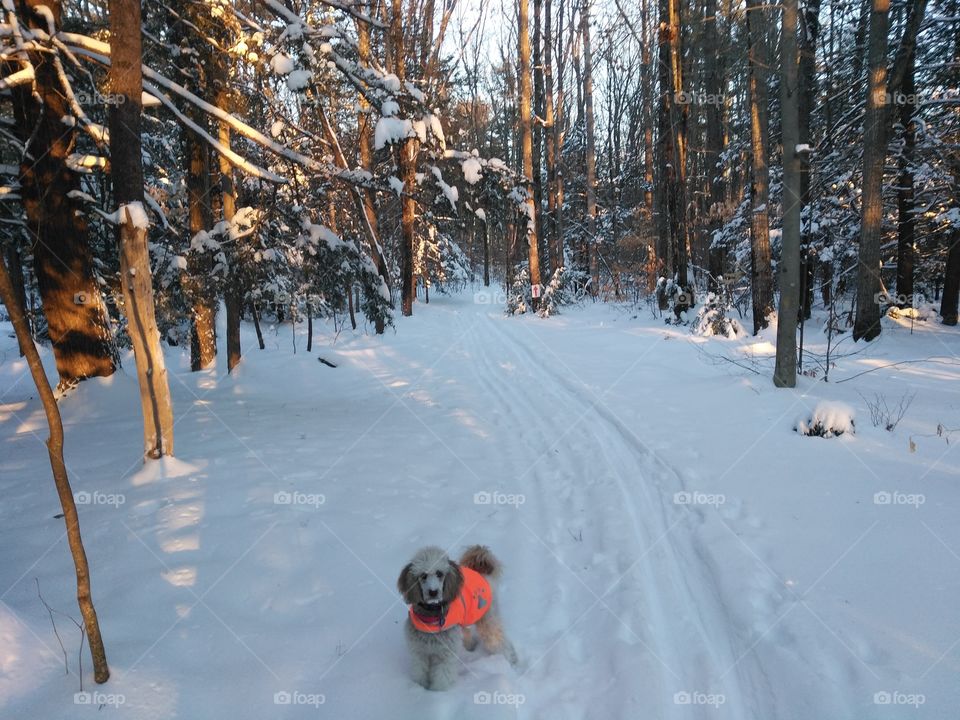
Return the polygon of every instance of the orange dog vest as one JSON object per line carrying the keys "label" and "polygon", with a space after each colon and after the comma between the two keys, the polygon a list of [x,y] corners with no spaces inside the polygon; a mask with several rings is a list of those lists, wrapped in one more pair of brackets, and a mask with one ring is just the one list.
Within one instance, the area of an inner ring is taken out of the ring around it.
{"label": "orange dog vest", "polygon": [[418,615],[412,605],[409,609],[409,617],[413,625],[419,630],[429,633],[436,633],[457,625],[467,626],[472,625],[479,621],[489,609],[492,599],[492,592],[490,584],[482,574],[462,566],[463,585],[459,594],[448,607],[445,615],[431,616]]}

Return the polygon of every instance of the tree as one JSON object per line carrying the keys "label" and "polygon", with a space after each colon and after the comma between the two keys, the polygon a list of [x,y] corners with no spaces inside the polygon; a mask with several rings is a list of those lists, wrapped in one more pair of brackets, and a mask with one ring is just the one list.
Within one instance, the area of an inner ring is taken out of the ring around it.
{"label": "tree", "polygon": [[750,197],[751,257],[753,328],[754,335],[768,325],[768,316],[773,310],[773,291],[769,229],[769,170],[767,160],[768,120],[767,93],[767,70],[769,66],[767,49],[765,12],[758,0],[746,0],[746,23],[749,52],[748,57],[748,83],[751,137],[751,182]]}
{"label": "tree", "polygon": [[887,151],[890,116],[888,100],[901,92],[916,42],[917,34],[925,12],[926,0],[912,0],[895,62],[888,80],[886,60],[889,30],[889,0],[873,0],[870,18],[868,56],[868,86],[863,138],[863,187],[861,205],[861,223],[856,300],[856,315],[852,332],[854,340],[876,338],[881,332],[879,299],[881,290],[880,245],[883,205],[882,185]]}
{"label": "tree", "polygon": [[121,281],[129,333],[134,349],[144,423],[144,457],[153,459],[173,454],[173,415],[167,376],[155,315],[150,257],[147,244],[148,220],[143,204],[143,178],[141,148],[141,14],[139,0],[111,0],[109,6],[111,41],[110,87],[114,96],[109,108],[111,164],[114,195],[118,208]]}
{"label": "tree", "polygon": [[597,213],[596,192],[596,148],[594,119],[593,68],[590,38],[589,15],[590,5],[589,0],[584,0],[581,10],[580,32],[583,45],[584,68],[583,73],[583,94],[584,100],[586,180],[585,196],[586,202],[585,210],[586,214],[588,267],[591,279],[590,294],[596,298],[599,291],[599,283],[598,242],[596,217]]}
{"label": "tree", "polygon": [[[533,170],[532,128],[531,115],[531,52],[528,28],[528,0],[519,0],[518,40],[519,44],[519,85],[520,89],[519,104],[523,180],[526,192],[525,204],[526,212],[525,234],[528,247],[529,273],[531,286],[539,286],[541,282],[539,262],[538,234],[532,182]],[[538,306],[538,299],[534,298],[534,307]]]}
{"label": "tree", "polygon": [[94,667],[94,678],[97,683],[106,683],[110,674],[96,611],[92,599],[89,567],[80,532],[79,518],[63,455],[64,435],[62,421],[57,403],[45,374],[39,354],[30,335],[29,329],[2,256],[0,256],[0,300],[6,308],[25,356],[44,409],[50,434],[46,443],[53,476],[63,514],[69,546],[74,563],[77,581],[77,598]]}
{"label": "tree", "polygon": [[[16,84],[12,90],[16,134],[24,148],[20,168],[21,195],[26,213],[34,270],[60,379],[59,387],[68,387],[85,378],[111,375],[119,364],[102,295],[93,271],[93,258],[88,240],[88,227],[82,207],[79,175],[68,167],[68,160],[75,151],[77,136],[76,123],[64,125],[63,118],[76,116],[69,99],[74,96],[64,84],[63,66],[57,53],[46,47],[49,41],[36,41],[22,61],[35,81]],[[48,17],[56,30],[60,26],[62,9],[60,0],[24,0],[19,6],[27,27],[48,31]]]}
{"label": "tree", "polygon": [[799,110],[799,85],[797,47],[797,0],[783,0],[782,42],[781,112],[784,178],[782,244],[780,263],[778,267],[780,298],[774,382],[777,387],[794,387],[796,383],[797,357],[796,328],[800,306],[800,240],[802,191],[801,186]]}

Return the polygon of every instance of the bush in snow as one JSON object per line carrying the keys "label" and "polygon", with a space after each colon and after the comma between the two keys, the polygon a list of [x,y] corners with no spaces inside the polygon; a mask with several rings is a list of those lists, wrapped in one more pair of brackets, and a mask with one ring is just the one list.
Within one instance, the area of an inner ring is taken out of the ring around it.
{"label": "bush in snow", "polygon": [[529,271],[525,263],[516,274],[515,278],[508,289],[505,311],[506,315],[518,315],[526,313],[533,305],[532,300],[529,275]]}
{"label": "bush in snow", "polygon": [[804,435],[822,437],[836,437],[848,432],[852,435],[855,431],[854,412],[850,406],[840,402],[820,401],[809,415],[804,416],[798,419],[794,429]]}
{"label": "bush in snow", "polygon": [[547,317],[559,313],[560,307],[578,304],[583,296],[583,291],[589,278],[585,271],[571,269],[565,266],[557,269],[544,289],[537,313],[542,317]]}
{"label": "bush in snow", "polygon": [[746,332],[738,320],[726,316],[734,307],[728,287],[720,277],[720,284],[724,289],[719,293],[709,293],[705,296],[703,304],[699,309],[692,325],[692,333],[703,336],[720,336],[732,339],[746,335]]}

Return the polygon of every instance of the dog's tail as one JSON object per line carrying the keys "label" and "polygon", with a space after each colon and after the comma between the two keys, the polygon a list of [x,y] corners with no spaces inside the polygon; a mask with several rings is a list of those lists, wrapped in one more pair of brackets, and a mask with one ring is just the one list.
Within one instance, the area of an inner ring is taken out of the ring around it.
{"label": "dog's tail", "polygon": [[481,574],[495,579],[499,577],[503,566],[488,547],[480,545],[474,545],[467,548],[461,557],[460,564]]}

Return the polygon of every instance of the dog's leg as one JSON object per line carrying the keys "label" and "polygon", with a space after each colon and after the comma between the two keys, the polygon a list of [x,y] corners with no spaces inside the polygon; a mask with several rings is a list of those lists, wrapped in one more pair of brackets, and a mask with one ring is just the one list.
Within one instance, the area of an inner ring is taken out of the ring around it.
{"label": "dog's leg", "polygon": [[453,653],[445,652],[440,655],[433,655],[429,673],[429,684],[426,686],[428,690],[437,691],[443,691],[448,689],[454,685],[457,679],[457,661]]}
{"label": "dog's leg", "polygon": [[499,617],[488,612],[475,626],[477,634],[485,650],[492,654],[502,653],[511,665],[515,666],[519,660],[512,644],[504,633]]}
{"label": "dog's leg", "polygon": [[472,627],[463,627],[463,644],[465,649],[471,652],[475,650],[478,644],[479,640],[477,633],[473,631]]}

